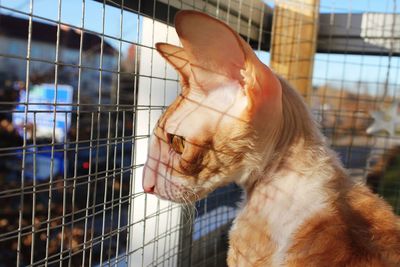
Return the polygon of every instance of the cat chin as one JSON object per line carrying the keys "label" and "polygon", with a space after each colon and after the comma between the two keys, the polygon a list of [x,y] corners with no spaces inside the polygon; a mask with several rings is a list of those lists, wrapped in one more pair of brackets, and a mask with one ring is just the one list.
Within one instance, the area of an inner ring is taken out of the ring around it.
{"label": "cat chin", "polygon": [[159,199],[168,201],[173,202],[179,204],[189,204],[194,203],[199,199],[189,199],[185,198],[182,196],[173,197],[161,195],[156,194],[158,195],[156,195]]}
{"label": "cat chin", "polygon": [[194,200],[186,200],[183,198],[166,198],[160,197],[160,199],[164,200],[178,204],[193,204],[197,201],[193,199]]}
{"label": "cat chin", "polygon": [[168,193],[164,192],[163,194],[155,192],[154,196],[156,196],[160,199],[169,201],[180,204],[191,204],[204,198],[207,196],[207,193],[194,193],[187,191],[182,192]]}

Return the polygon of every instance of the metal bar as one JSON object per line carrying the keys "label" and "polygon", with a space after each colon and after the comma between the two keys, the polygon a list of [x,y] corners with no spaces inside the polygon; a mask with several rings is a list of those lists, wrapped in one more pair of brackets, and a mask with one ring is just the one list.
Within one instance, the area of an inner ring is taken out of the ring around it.
{"label": "metal bar", "polygon": [[[118,138],[119,134],[119,122],[120,116],[119,118],[120,88],[120,83],[121,79],[120,75],[121,67],[121,51],[122,45],[120,41],[118,48],[118,61],[117,66],[118,70],[117,79],[117,90],[115,100],[116,98],[116,113],[114,126],[115,128],[114,139]],[[115,190],[116,178],[117,174],[115,173],[117,157],[118,147],[117,143],[115,141],[114,145],[113,158],[113,173],[112,177],[111,198],[114,199],[115,197]],[[122,39],[123,17],[123,10],[121,6],[120,10],[120,23],[119,28],[120,32],[120,36]],[[112,253],[111,251],[112,243],[110,239],[108,250],[108,264],[111,265],[111,257]],[[113,229],[114,225],[114,205],[111,208],[111,224],[110,229]],[[118,242],[119,240],[119,233],[118,231],[117,240],[117,250],[115,256],[118,256],[118,252],[119,246]],[[120,192],[122,192],[121,186],[123,185],[120,182]],[[124,1],[122,0],[121,5],[124,6]],[[124,158],[121,158],[123,163]]]}
{"label": "metal bar", "polygon": [[[138,124],[137,109],[138,105],[139,91],[139,80],[137,75],[133,75],[133,95],[134,95],[132,111],[133,112],[132,123],[133,136],[137,136]],[[128,228],[127,237],[127,244],[125,253],[126,255],[126,264],[133,265],[133,258],[128,258],[129,252],[134,250],[131,247],[131,242],[134,237],[133,232],[130,228]],[[136,171],[132,168],[130,173],[129,190],[129,195],[135,192],[136,176]],[[128,225],[130,225],[135,215],[133,202],[131,198],[129,198],[128,221]],[[136,139],[131,146],[131,164],[137,164],[137,156],[135,152],[137,145]],[[139,72],[139,61],[138,57],[139,51],[138,46],[135,47],[134,71],[135,74]],[[140,24],[141,20],[139,16],[137,16],[137,41],[140,37]],[[139,1],[138,6],[139,13],[141,9],[141,1]]]}
{"label": "metal bar", "polygon": [[[99,149],[96,150],[95,161],[96,165],[95,166],[94,191],[93,198],[93,203],[91,229],[91,237],[93,240],[94,234],[95,210],[96,201],[97,185],[97,176],[99,164]],[[98,101],[99,107],[97,111],[97,135],[96,137],[97,141],[96,146],[99,146],[99,142],[101,127],[100,129],[101,117],[101,108],[102,92],[103,72],[99,70],[99,76],[98,97]],[[99,68],[102,69],[104,57],[104,44],[105,22],[105,16],[106,0],[104,0],[102,7],[102,32],[101,36],[100,57]],[[92,264],[93,251],[93,247],[91,247],[89,257],[89,266],[93,265]]]}
{"label": "metal bar", "polygon": [[[85,266],[88,237],[89,232],[88,225],[90,205],[91,194],[92,176],[93,175],[92,170],[93,161],[92,156],[93,151],[92,147],[93,147],[94,125],[94,114],[92,113],[91,121],[90,134],[89,164],[87,165],[89,166],[88,171],[88,175],[87,177],[88,179],[86,191],[86,203],[84,228],[84,236],[83,247],[82,266]],[[94,175],[96,175],[95,180],[97,177],[98,172],[96,171]],[[94,207],[96,203],[94,201],[92,207]],[[90,235],[90,239],[94,238]],[[93,216],[94,215],[92,213],[91,216]],[[95,150],[98,151],[98,149]],[[97,161],[96,164],[97,166]]]}
{"label": "metal bar", "polygon": [[[119,116],[120,110],[119,111],[120,98],[120,89],[121,77],[120,73],[121,69],[122,47],[122,43],[119,43],[118,63],[117,88],[117,108],[116,112],[117,116],[116,123],[116,134],[118,131]],[[120,158],[121,162],[120,164],[120,168],[124,168],[124,163],[125,133],[125,111],[122,111],[122,130],[121,134],[122,136],[121,153]],[[120,202],[119,202],[118,209],[117,235],[116,242],[116,249],[115,256],[117,257],[119,254],[120,231],[121,221],[121,211],[122,207]],[[123,12],[124,0],[122,0],[120,11],[120,36],[122,39],[123,33],[123,28],[124,16]],[[122,196],[123,180],[123,173],[120,173],[119,191],[119,195],[118,197],[120,201]],[[118,261],[114,262],[117,266]]]}
{"label": "metal bar", "polygon": [[[30,65],[30,59],[29,61],[31,50],[32,28],[32,17],[33,16],[29,16],[28,36],[27,49],[27,56],[28,60],[26,62],[26,78],[25,82],[26,88],[26,95],[25,102],[29,104],[29,91],[30,79],[29,75]],[[21,193],[25,185],[25,169],[26,151],[27,123],[28,105],[25,105],[24,114],[23,140],[23,150],[21,172]],[[20,196],[20,203],[19,212],[18,227],[17,248],[16,253],[17,251],[16,266],[18,267],[20,266],[21,256],[21,233],[23,213],[24,201],[24,196],[23,192]],[[30,15],[32,15],[33,11],[33,0],[30,0]]]}
{"label": "metal bar", "polygon": [[[50,224],[49,222],[51,218],[52,197],[53,185],[54,161],[55,132],[56,124],[57,105],[58,87],[58,66],[59,65],[55,64],[54,79],[54,86],[55,88],[53,104],[54,104],[53,109],[53,123],[51,139],[51,146],[50,169],[49,185],[48,206],[47,222],[46,240],[46,244],[45,267],[47,267],[47,260],[49,256],[50,231]],[[56,48],[55,59],[55,63],[59,61],[60,45],[60,25],[59,23],[61,19],[61,10],[62,0],[58,0],[58,9],[57,14],[58,22],[57,27]]]}
{"label": "metal bar", "polygon": [[[75,209],[76,187],[77,176],[78,166],[78,155],[79,149],[78,145],[80,134],[80,120],[81,114],[80,116],[81,88],[82,74],[82,70],[81,65],[82,67],[83,37],[83,32],[81,32],[79,48],[78,69],[77,99],[76,124],[75,148],[74,155],[73,181],[72,187],[71,206],[71,223],[70,234],[68,238],[69,256],[68,263],[68,267],[72,267],[71,266],[72,255],[71,257],[72,250],[72,246],[73,238],[72,234],[74,225]],[[84,28],[85,24],[85,0],[82,0],[81,15],[81,28]]]}
{"label": "metal bar", "polygon": [[[152,24],[151,45],[154,45],[154,35],[155,23],[154,19],[155,15],[155,10],[156,0],[153,0],[152,3],[153,7],[153,11],[152,16],[153,17]],[[148,98],[148,101],[151,106],[152,92],[152,79],[150,79],[149,87],[150,87]],[[146,235],[147,221],[145,218],[143,225],[143,233],[142,237],[144,242],[145,242]],[[141,253],[141,266],[144,267],[145,259],[144,257],[145,253],[145,247],[143,246]],[[144,215],[146,219],[147,214],[148,196],[146,193],[144,203],[145,206],[144,211]],[[153,56],[154,50],[151,50],[150,71],[151,76],[153,72]],[[147,129],[149,136],[150,134],[150,124],[151,112],[149,109],[148,114]]]}
{"label": "metal bar", "polygon": [[[32,211],[31,232],[32,232],[31,239],[31,253],[30,262],[31,266],[34,262],[35,256],[35,228],[36,220],[35,216],[36,206],[36,153],[33,153],[33,182],[32,203]],[[33,127],[32,140],[33,138],[33,146],[37,145],[36,144],[36,127]],[[34,112],[34,125],[36,125],[36,115]]]}
{"label": "metal bar", "polygon": [[[105,180],[104,190],[105,190],[103,201],[103,209],[102,228],[101,235],[102,239],[100,253],[100,264],[98,265],[102,266],[103,262],[103,256],[104,258],[103,252],[104,248],[105,232],[105,228],[106,208],[108,188],[108,179],[107,177]],[[106,157],[108,160],[110,153],[110,142],[111,124],[111,112],[109,112],[108,120],[107,135]],[[106,174],[108,178],[109,167],[109,162],[107,159],[106,164]]]}
{"label": "metal bar", "polygon": [[[65,215],[66,211],[66,207],[67,199],[66,201],[67,193],[67,189],[66,191],[67,185],[67,167],[68,162],[67,157],[68,159],[67,150],[67,132],[65,132],[64,135],[64,155],[63,153],[64,161],[64,174],[63,178],[64,178],[63,184],[62,203],[62,216],[61,225],[62,223],[61,236],[60,250],[59,255],[60,253],[59,262],[59,266],[62,267],[63,261],[64,242],[65,236],[65,221],[66,217]],[[65,120],[64,122],[66,126],[68,122],[67,116],[69,114],[65,113]],[[66,128],[65,131],[67,130]]]}
{"label": "metal bar", "polygon": [[180,218],[180,223],[181,227],[180,228],[179,247],[178,251],[179,255],[177,265],[179,267],[187,267],[192,266],[191,258],[192,250],[192,242],[193,228],[192,223],[194,222],[188,221],[188,218],[191,218],[191,214],[193,214],[193,210],[192,212],[189,207],[182,210]]}
{"label": "metal bar", "polygon": [[[119,193],[118,200],[119,198],[118,205],[118,214],[117,219],[118,217],[117,228],[116,248],[115,256],[117,257],[119,255],[120,241],[120,235],[122,208],[122,203],[121,201],[122,197],[123,181],[124,181],[123,177],[123,173],[120,173],[120,180]],[[121,168],[125,167],[124,166],[124,154],[125,142],[122,143],[121,152]],[[122,116],[123,114],[122,123],[122,138],[124,138],[125,130],[125,111],[123,111]],[[118,264],[118,260],[116,260],[115,264],[117,265]]]}

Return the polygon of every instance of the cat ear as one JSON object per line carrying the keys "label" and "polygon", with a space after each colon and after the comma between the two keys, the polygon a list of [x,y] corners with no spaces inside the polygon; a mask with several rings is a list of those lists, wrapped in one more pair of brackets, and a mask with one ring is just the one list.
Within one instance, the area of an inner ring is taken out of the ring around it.
{"label": "cat ear", "polygon": [[248,100],[248,108],[250,111],[257,112],[262,109],[267,110],[272,110],[281,112],[282,108],[282,85],[277,75],[267,66],[260,61],[248,43],[241,39],[240,39],[244,52],[245,50],[246,60],[245,67],[240,71],[244,79],[244,85],[243,87]]}
{"label": "cat ear", "polygon": [[169,44],[165,43],[156,43],[156,48],[157,50],[163,58],[169,62],[178,72],[183,80],[188,81],[190,74],[191,69],[190,68],[190,64],[187,56],[183,48]]}
{"label": "cat ear", "polygon": [[203,13],[191,10],[184,10],[178,12],[175,18],[175,27],[191,67],[190,87],[199,87],[204,90],[212,89],[220,85],[230,81],[237,81],[242,85],[247,97],[247,101],[248,109],[257,112],[262,106],[275,107],[280,108],[281,102],[281,86],[279,80],[272,71],[259,60],[249,45],[233,30],[229,26],[218,20]]}
{"label": "cat ear", "polygon": [[222,82],[226,80],[231,80],[242,81],[240,70],[244,65],[245,61],[245,56],[237,35],[232,29],[220,21],[200,12],[185,10],[177,13],[175,20],[175,25],[177,33],[189,60],[192,68],[193,82],[203,87],[208,87],[212,86],[211,81]]}

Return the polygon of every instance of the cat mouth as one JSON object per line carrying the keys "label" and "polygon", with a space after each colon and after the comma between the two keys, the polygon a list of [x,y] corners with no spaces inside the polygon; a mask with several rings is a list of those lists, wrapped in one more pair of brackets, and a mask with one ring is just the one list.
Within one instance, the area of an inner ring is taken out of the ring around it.
{"label": "cat mouth", "polygon": [[160,199],[170,201],[177,203],[193,203],[204,197],[207,190],[201,186],[191,186],[191,183],[189,182],[190,176],[185,176],[181,173],[171,168],[168,169],[168,165],[155,158],[149,157],[144,166],[142,181],[142,185],[145,193],[154,195]]}
{"label": "cat mouth", "polygon": [[175,192],[159,192],[158,190],[154,190],[154,195],[163,200],[165,200],[180,204],[191,204],[202,199],[202,195],[201,192],[196,192],[193,190],[187,190]]}

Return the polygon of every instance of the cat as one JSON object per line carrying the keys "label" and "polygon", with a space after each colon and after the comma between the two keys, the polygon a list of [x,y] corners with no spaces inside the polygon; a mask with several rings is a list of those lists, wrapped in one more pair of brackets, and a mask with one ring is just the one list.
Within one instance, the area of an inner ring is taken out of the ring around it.
{"label": "cat", "polygon": [[228,266],[244,267],[249,266],[324,267],[347,266],[361,267],[400,266],[400,228],[399,221],[388,204],[369,190],[365,185],[350,178],[335,155],[327,146],[301,96],[285,81],[259,60],[249,45],[233,30],[222,22],[198,11],[179,11],[175,18],[175,27],[183,47],[174,46],[166,43],[156,43],[156,49],[179,73],[182,92],[168,108],[158,121],[150,140],[148,157],[143,170],[143,191],[174,202],[193,202],[204,197],[216,188],[235,182],[244,189],[244,200],[229,234]]}

